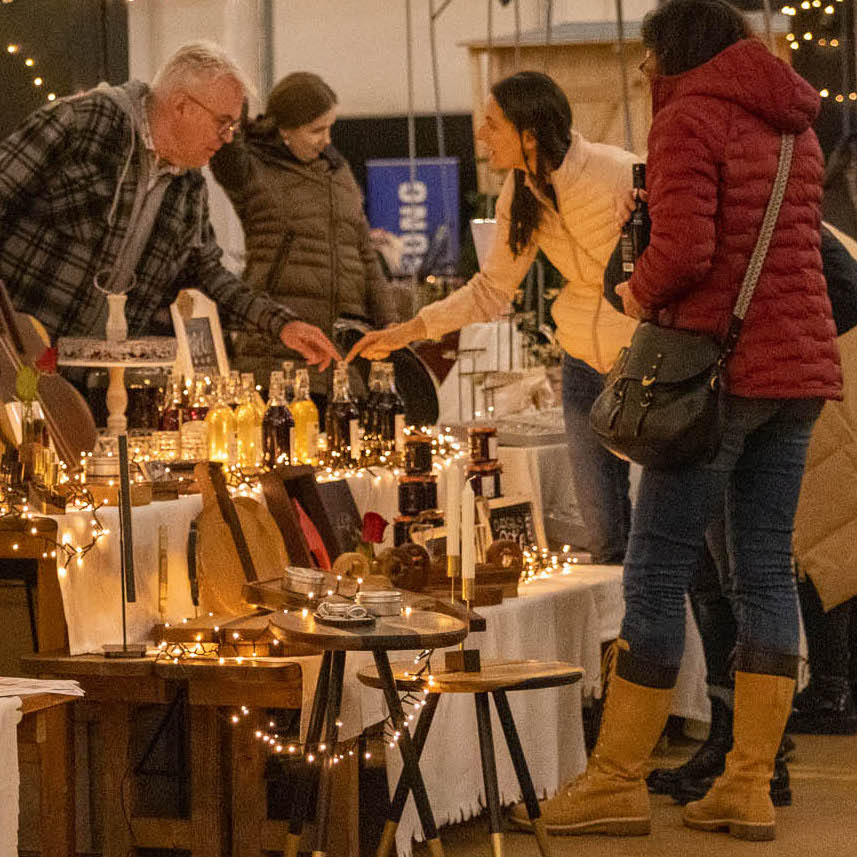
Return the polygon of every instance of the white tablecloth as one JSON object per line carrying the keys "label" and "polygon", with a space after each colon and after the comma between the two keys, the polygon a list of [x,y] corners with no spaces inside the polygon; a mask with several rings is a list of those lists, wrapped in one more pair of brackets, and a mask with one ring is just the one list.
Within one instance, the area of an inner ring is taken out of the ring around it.
{"label": "white tablecloth", "polygon": [[[187,573],[187,538],[191,520],[200,512],[202,504],[199,495],[132,508],[136,595],[136,601],[126,605],[127,636],[129,643],[150,641],[152,627],[162,621],[176,622],[194,615]],[[69,634],[70,651],[72,655],[97,651],[105,644],[122,643],[121,608],[120,552],[118,509],[104,506],[99,512],[99,518],[109,531],[83,559],[82,567],[72,560],[60,582]],[[390,472],[378,470],[375,477],[367,475],[348,477],[360,515],[370,510],[377,511],[391,522],[397,513],[397,480]],[[91,538],[91,513],[71,512],[64,515],[53,516],[58,523],[58,539],[66,537],[76,546],[88,544]],[[159,532],[162,526],[167,528],[168,548],[168,589],[167,608],[163,616],[158,610],[158,566]],[[391,526],[386,530],[384,546],[391,545],[393,532]]]}

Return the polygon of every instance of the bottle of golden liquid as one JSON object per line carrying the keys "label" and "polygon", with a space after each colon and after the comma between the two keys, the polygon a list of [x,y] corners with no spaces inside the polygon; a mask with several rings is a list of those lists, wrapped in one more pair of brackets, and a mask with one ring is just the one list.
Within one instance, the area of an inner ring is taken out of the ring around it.
{"label": "bottle of golden liquid", "polygon": [[317,408],[310,398],[309,374],[307,369],[298,369],[295,374],[294,399],[290,406],[295,425],[295,453],[296,463],[303,464],[317,464],[318,452],[319,416]]}
{"label": "bottle of golden liquid", "polygon": [[215,402],[206,414],[205,422],[208,427],[208,460],[224,463],[228,466],[234,464],[236,460],[236,419],[227,401],[228,391],[228,378],[219,377],[217,381],[217,389]]}
{"label": "bottle of golden liquid", "polygon": [[262,455],[262,418],[256,405],[255,399],[257,395],[254,386],[254,377],[252,373],[241,373],[241,390],[235,414],[237,429],[237,457],[238,465],[243,468],[254,468],[261,465]]}

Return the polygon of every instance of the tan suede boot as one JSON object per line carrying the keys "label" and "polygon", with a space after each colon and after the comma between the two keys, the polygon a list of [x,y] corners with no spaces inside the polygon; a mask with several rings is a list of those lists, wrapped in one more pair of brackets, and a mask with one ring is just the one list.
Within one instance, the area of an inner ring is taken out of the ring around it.
{"label": "tan suede boot", "polygon": [[[609,686],[600,735],[584,774],[564,786],[555,796],[540,804],[541,820],[548,833],[564,835],[599,833],[611,835],[644,835],[650,833],[651,821],[648,791],[644,777],[646,763],[666,723],[672,697],[672,688],[663,689],[644,686],[614,675]],[[528,830],[532,827],[524,806],[520,804],[511,811],[510,823],[517,828]]]}
{"label": "tan suede boot", "polygon": [[770,796],[770,781],[773,774],[775,759],[791,708],[795,681],[787,677],[737,671],[735,682],[734,744],[726,759],[725,770],[702,800],[690,803],[685,807],[683,819],[686,826],[707,831],[727,831],[734,837],[750,840],[771,840],[775,838],[775,811]]}

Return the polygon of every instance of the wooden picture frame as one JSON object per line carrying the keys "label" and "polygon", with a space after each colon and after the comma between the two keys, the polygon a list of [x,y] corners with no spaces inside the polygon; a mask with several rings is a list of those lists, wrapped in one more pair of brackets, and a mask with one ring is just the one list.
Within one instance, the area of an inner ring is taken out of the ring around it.
{"label": "wooden picture frame", "polygon": [[531,496],[514,496],[486,500],[478,499],[477,510],[480,522],[485,525],[489,543],[500,539],[513,541],[525,549],[533,545],[541,549],[547,548],[547,543],[543,521],[540,514],[540,504],[536,503]]}
{"label": "wooden picture frame", "polygon": [[224,339],[216,303],[197,289],[187,289],[181,291],[171,306],[170,310],[177,341],[176,369],[187,378],[195,374],[229,376],[229,366]]}

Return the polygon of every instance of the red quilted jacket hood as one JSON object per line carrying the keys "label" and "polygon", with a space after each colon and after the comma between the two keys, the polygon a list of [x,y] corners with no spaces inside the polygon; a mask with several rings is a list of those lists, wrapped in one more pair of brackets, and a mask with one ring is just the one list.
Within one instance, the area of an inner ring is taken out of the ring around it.
{"label": "red quilted jacket hood", "polygon": [[740,41],[723,50],[708,62],[682,74],[670,76],[655,75],[651,82],[653,114],[678,97],[688,96],[706,96],[733,102],[781,132],[797,134],[806,131],[812,124],[820,110],[820,98],[816,90],[787,64],[771,54],[762,42],[754,37]]}

